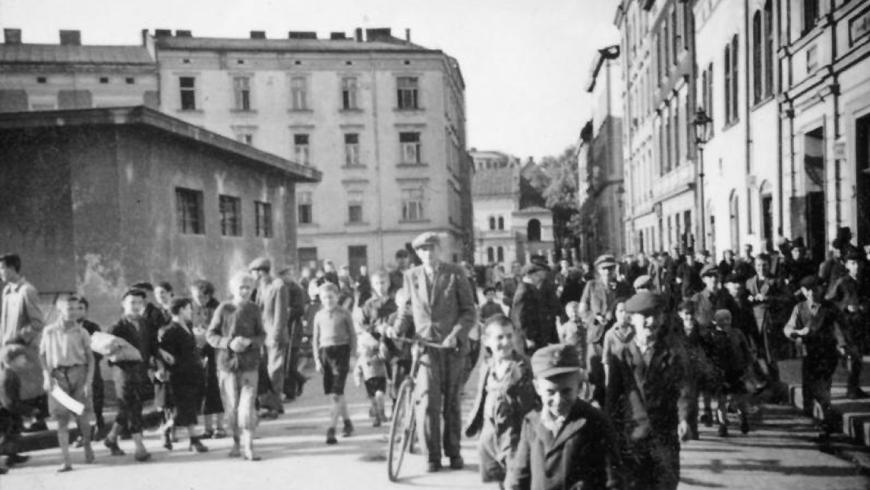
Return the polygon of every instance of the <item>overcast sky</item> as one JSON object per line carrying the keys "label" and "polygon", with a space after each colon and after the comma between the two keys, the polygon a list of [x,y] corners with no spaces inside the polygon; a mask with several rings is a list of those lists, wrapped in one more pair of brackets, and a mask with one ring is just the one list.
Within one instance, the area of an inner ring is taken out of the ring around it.
{"label": "overcast sky", "polygon": [[617,0],[183,0],[0,0],[0,27],[22,28],[24,42],[58,43],[58,29],[81,29],[83,44],[137,44],[141,28],[191,29],[194,36],[248,37],[249,30],[265,30],[268,37],[285,38],[288,30],[312,30],[322,37],[333,31],[352,33],[355,27],[391,27],[398,38],[404,36],[404,28],[411,28],[412,41],[427,47],[441,49],[458,59],[465,77],[469,147],[503,150],[521,157],[556,154],[576,140],[581,126],[590,117],[589,97],[584,89],[595,50],[618,41],[618,33],[612,23]]}

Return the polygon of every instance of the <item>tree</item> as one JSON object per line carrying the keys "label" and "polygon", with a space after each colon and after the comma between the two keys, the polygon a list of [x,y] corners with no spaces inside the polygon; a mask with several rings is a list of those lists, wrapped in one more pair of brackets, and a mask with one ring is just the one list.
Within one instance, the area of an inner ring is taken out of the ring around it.
{"label": "tree", "polygon": [[578,182],[576,149],[574,145],[567,147],[559,156],[548,156],[543,158],[540,167],[546,177],[531,182],[533,186],[537,185],[542,186],[539,190],[544,198],[547,206],[553,213],[553,228],[557,257],[561,252],[561,248],[575,248],[577,234],[579,206],[577,195]]}

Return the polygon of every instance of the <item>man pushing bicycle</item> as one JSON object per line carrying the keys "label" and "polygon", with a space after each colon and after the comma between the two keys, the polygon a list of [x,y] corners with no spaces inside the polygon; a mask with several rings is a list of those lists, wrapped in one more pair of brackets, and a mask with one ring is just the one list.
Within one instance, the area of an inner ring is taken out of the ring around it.
{"label": "man pushing bicycle", "polygon": [[[456,265],[440,261],[441,243],[437,233],[425,232],[411,242],[423,264],[404,272],[404,296],[407,300],[400,303],[395,323],[390,336],[404,336],[412,325],[416,325],[416,336],[424,340],[440,343],[449,350],[427,349],[421,354],[422,364],[417,374],[415,399],[419,400],[416,410],[418,437],[425,441],[428,459],[427,472],[438,472],[442,467],[442,451],[450,459],[450,469],[462,469],[464,465],[460,452],[461,422],[460,395],[466,356],[469,350],[468,333],[475,321],[474,294],[462,268]],[[441,429],[442,415],[444,426],[443,433]]]}

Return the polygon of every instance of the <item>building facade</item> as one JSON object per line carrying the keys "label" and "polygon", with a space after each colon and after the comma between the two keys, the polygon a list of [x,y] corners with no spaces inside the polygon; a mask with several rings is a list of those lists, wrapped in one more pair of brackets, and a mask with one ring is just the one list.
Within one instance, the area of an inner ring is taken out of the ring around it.
{"label": "building facade", "polygon": [[277,269],[296,264],[295,184],[315,182],[321,173],[141,106],[130,108],[87,109],[63,111],[0,113],[0,164],[4,178],[0,180],[0,241],[6,251],[19,253],[23,260],[23,274],[39,289],[44,302],[50,305],[59,293],[83,293],[91,303],[90,317],[104,325],[117,320],[122,293],[137,281],[168,281],[181,292],[201,277],[215,283],[219,297],[228,297],[228,280],[258,256],[271,257]]}
{"label": "building facade", "polygon": [[157,69],[153,44],[146,30],[141,46],[108,46],[82,45],[80,31],[60,30],[60,45],[23,43],[22,30],[7,28],[4,32],[4,42],[0,47],[0,112],[12,112],[36,110],[57,110],[144,105],[157,109],[159,103]]}
{"label": "building facade", "polygon": [[628,252],[661,250],[694,246],[696,230],[696,167],[691,119],[695,109],[694,23],[691,3],[682,1],[624,0],[617,9],[615,23],[621,32],[622,74],[624,81],[622,92],[624,121],[623,126],[625,201],[625,244]]}
{"label": "building facade", "polygon": [[623,79],[620,73],[620,47],[616,45],[599,50],[593,61],[590,78],[585,90],[592,95],[592,120],[583,128],[578,146],[578,176],[581,183],[578,188],[578,195],[581,200],[580,208],[584,231],[580,241],[580,260],[593,261],[599,254],[608,253],[622,255],[625,251],[623,187],[622,106],[621,96]]}
{"label": "building facade", "polygon": [[288,39],[266,39],[263,32],[251,32],[251,39],[196,38],[188,31],[155,31],[155,40],[161,88],[161,109],[173,116],[321,171],[324,177],[321,183],[300,186],[296,197],[299,226],[298,253],[303,264],[327,258],[349,266],[355,274],[359,265],[382,266],[391,262],[395,251],[402,248],[423,231],[442,232],[446,260],[470,259],[474,247],[471,208],[471,162],[466,149],[464,83],[457,61],[439,50],[428,49],[392,36],[389,29],[367,29],[364,36],[359,28],[353,38],[334,32],[329,39],[318,39],[314,33],[291,32]]}

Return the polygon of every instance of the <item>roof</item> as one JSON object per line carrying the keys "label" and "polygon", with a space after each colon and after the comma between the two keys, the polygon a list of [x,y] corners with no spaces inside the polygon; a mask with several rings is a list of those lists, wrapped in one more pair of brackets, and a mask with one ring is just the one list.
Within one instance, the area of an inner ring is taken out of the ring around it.
{"label": "roof", "polygon": [[477,170],[473,176],[472,181],[472,196],[514,195],[519,191],[516,179],[516,168],[504,167],[506,168],[497,168]]}
{"label": "roof", "polygon": [[294,181],[311,183],[320,181],[323,173],[313,168],[301,165],[183,121],[144,106],[48,111],[35,111],[0,113],[0,130],[32,128],[46,128],[86,126],[143,126],[196,144],[205,145],[224,153],[286,174]]}
{"label": "roof", "polygon": [[0,63],[71,63],[94,64],[127,64],[142,65],[155,64],[155,61],[144,47],[140,46],[78,45],[30,44],[0,44]]}
{"label": "roof", "polygon": [[363,42],[350,39],[330,40],[324,39],[259,39],[161,36],[155,38],[155,44],[160,49],[201,50],[263,51],[316,52],[420,52],[443,54],[440,50],[429,49],[403,40],[387,41],[369,41]]}

